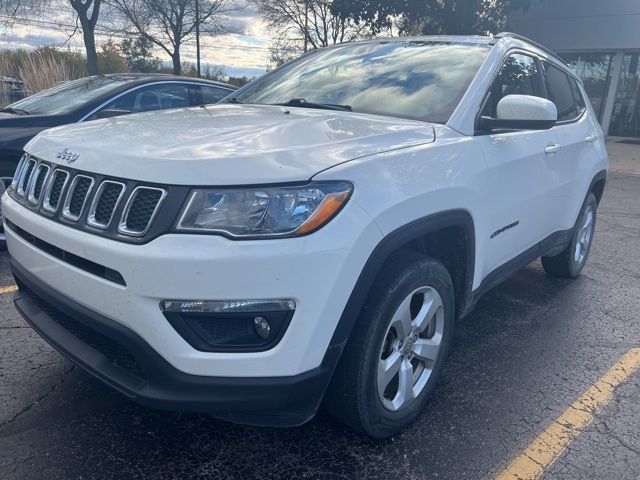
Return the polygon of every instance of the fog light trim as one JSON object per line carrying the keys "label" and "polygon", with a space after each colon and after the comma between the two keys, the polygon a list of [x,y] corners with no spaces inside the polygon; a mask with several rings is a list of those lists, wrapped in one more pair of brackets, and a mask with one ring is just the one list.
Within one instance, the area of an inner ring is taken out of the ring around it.
{"label": "fog light trim", "polygon": [[218,301],[196,300],[168,300],[162,301],[160,307],[163,312],[182,313],[251,313],[279,311],[294,311],[296,307],[295,301],[290,299],[276,299],[274,300],[234,300]]}

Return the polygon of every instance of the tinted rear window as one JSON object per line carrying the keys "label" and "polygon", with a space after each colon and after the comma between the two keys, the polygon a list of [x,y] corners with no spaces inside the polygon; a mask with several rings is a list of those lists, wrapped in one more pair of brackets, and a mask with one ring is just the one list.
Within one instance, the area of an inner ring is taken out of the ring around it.
{"label": "tinted rear window", "polygon": [[547,88],[549,99],[556,105],[558,112],[558,121],[567,121],[575,119],[578,115],[579,110],[576,104],[576,99],[574,95],[574,91],[570,83],[568,75],[558,68],[548,63],[544,62],[545,73]]}

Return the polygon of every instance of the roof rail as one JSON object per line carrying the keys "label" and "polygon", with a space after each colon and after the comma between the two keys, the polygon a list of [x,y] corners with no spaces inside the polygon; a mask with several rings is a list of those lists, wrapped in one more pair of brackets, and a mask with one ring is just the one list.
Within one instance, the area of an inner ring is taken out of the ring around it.
{"label": "roof rail", "polygon": [[510,32],[501,32],[493,37],[497,39],[506,38],[511,38],[523,41],[532,45],[564,63],[564,61],[559,55],[548,48],[522,35]]}

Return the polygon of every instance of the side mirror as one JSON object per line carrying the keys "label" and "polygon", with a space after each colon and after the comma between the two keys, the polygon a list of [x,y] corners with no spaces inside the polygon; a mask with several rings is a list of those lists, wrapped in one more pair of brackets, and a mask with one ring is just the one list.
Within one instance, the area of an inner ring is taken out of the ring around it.
{"label": "side mirror", "polygon": [[110,118],[123,115],[130,114],[131,112],[127,110],[121,109],[105,109],[97,112],[91,116],[91,120]]}
{"label": "side mirror", "polygon": [[493,118],[484,116],[480,118],[478,127],[482,130],[492,131],[497,130],[547,130],[552,128],[556,125],[558,118],[557,108],[554,103],[548,100],[538,97],[526,95],[508,95],[501,99],[497,106],[497,118]]}

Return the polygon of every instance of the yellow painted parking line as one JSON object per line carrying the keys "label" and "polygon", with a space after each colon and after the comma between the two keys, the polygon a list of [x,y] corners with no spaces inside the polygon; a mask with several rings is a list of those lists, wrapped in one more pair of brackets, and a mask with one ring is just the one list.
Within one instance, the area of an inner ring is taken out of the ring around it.
{"label": "yellow painted parking line", "polygon": [[540,478],[548,467],[552,465],[584,428],[592,422],[596,413],[609,403],[616,387],[629,378],[640,366],[640,348],[633,348],[626,353],[616,364],[561,415],[497,476],[497,480],[531,480]]}
{"label": "yellow painted parking line", "polygon": [[11,285],[13,286],[0,287],[0,294],[2,294],[14,292],[18,289],[16,285]]}

